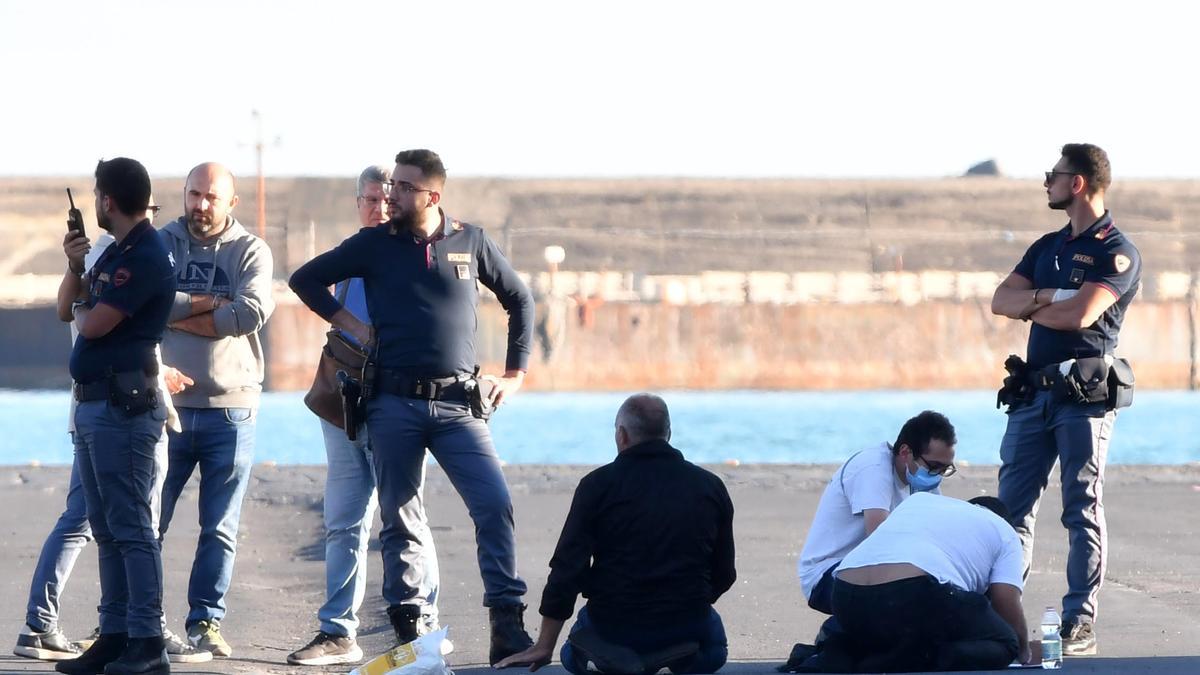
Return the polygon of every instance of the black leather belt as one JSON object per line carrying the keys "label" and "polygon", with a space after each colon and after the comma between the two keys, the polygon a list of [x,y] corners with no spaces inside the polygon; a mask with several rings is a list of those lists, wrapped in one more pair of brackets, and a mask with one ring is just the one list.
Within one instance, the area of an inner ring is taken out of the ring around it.
{"label": "black leather belt", "polygon": [[376,388],[378,392],[410,398],[430,400],[442,400],[467,401],[466,382],[472,379],[473,375],[466,373],[440,378],[415,378],[401,371],[395,370],[381,369],[377,375]]}
{"label": "black leather belt", "polygon": [[[73,382],[72,390],[76,402],[85,402],[111,399],[112,390],[112,381],[108,378],[85,383]],[[157,382],[157,372],[152,373],[140,373],[144,378],[145,390],[158,389]],[[122,376],[134,373],[133,372],[117,374]]]}
{"label": "black leather belt", "polygon": [[74,383],[73,388],[74,397],[77,402],[86,402],[100,400],[108,400],[110,396],[110,386],[107,379],[88,383]]}

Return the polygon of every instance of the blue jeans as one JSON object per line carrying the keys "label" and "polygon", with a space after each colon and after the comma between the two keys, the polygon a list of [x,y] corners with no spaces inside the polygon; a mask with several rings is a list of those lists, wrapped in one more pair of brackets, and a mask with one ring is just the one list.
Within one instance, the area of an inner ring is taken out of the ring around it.
{"label": "blue jeans", "polygon": [[225,596],[231,583],[242,503],[249,479],[255,446],[255,408],[187,408],[179,407],[178,412],[182,429],[179,433],[169,432],[169,461],[166,481],[164,486],[161,531],[164,537],[169,527],[178,498],[198,465],[200,475],[199,498],[199,515],[200,533],[188,589],[189,612],[185,624],[188,628],[203,620],[221,620],[226,613]]}
{"label": "blue jeans", "polygon": [[101,590],[99,621],[101,633],[127,633],[131,638],[154,637],[161,634],[162,608],[162,572],[156,494],[161,487],[162,468],[166,453],[165,408],[130,417],[104,401],[80,402],[76,409],[76,461],[87,507],[88,518],[97,544]]}
{"label": "blue jeans", "polygon": [[404,507],[421,494],[427,447],[464,501],[475,526],[478,562],[484,586],[483,606],[494,607],[520,604],[527,584],[517,575],[513,512],[510,494],[485,422],[473,416],[465,402],[432,401],[381,394],[370,401],[367,412],[383,525],[380,535],[385,571],[383,595],[389,606],[405,604],[427,605],[431,603],[422,585],[429,556],[422,551],[427,526],[422,513]]}
{"label": "blue jeans", "polygon": [[999,497],[1010,511],[1012,522],[1022,541],[1026,578],[1031,567],[1035,524],[1040,499],[1056,460],[1060,466],[1063,511],[1060,522],[1068,529],[1067,592],[1063,599],[1063,619],[1068,622],[1078,619],[1094,620],[1097,614],[1098,595],[1106,566],[1107,549],[1106,524],[1102,500],[1104,470],[1116,412],[1106,410],[1106,403],[1078,404],[1057,400],[1051,391],[1039,391],[1032,402],[1010,411],[1006,432],[1000,448]]}
{"label": "blue jeans", "polygon": [[[43,632],[58,628],[59,600],[80,552],[93,539],[91,528],[88,522],[85,496],[80,477],[78,461],[73,461],[65,507],[53,528],[47,536],[34,569],[27,606],[26,623],[31,627]],[[77,453],[82,442],[80,435],[72,433],[72,441]]]}
{"label": "blue jeans", "polygon": [[[685,642],[697,641],[701,647],[689,663],[669,667],[673,673],[714,673],[725,664],[728,654],[727,638],[720,615],[712,608],[704,621],[684,624],[660,625],[653,631],[621,625],[597,627],[597,631],[605,640],[627,647],[640,654],[644,654]],[[575,675],[584,675],[588,672],[586,660],[576,652],[568,637],[560,650],[560,660],[563,667]],[[571,633],[593,626],[585,605],[578,613]]]}
{"label": "blue jeans", "polygon": [[[365,594],[367,552],[372,520],[377,501],[373,459],[366,427],[358,429],[356,441],[350,441],[343,430],[321,419],[328,466],[324,500],[326,600],[318,612],[321,630],[330,634],[354,638],[359,623],[357,613]],[[404,521],[421,524],[417,532],[423,557],[424,576],[418,595],[428,602],[422,609],[424,621],[431,627],[437,624],[436,602],[439,585],[436,551],[426,521],[421,490],[400,509],[409,512]]]}

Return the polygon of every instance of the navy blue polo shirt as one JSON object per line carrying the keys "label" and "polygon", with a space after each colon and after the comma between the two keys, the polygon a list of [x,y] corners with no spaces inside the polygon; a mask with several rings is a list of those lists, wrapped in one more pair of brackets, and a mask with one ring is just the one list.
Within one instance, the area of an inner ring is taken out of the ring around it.
{"label": "navy blue polo shirt", "polygon": [[1112,293],[1116,300],[1092,326],[1077,330],[1058,330],[1033,323],[1030,332],[1026,360],[1032,368],[1039,368],[1074,358],[1112,354],[1117,345],[1119,331],[1127,308],[1139,288],[1141,269],[1140,252],[1115,226],[1110,213],[1106,211],[1100,219],[1077,237],[1072,237],[1070,225],[1042,237],[1030,247],[1013,272],[1030,280],[1035,288],[1078,289],[1085,283],[1095,283]]}
{"label": "navy blue polo shirt", "polygon": [[109,371],[120,372],[139,370],[149,373],[157,372],[156,346],[161,340],[175,295],[176,279],[170,254],[148,220],[144,220],[130,231],[122,241],[111,244],[96,262],[84,280],[90,292],[86,304],[90,309],[102,303],[117,309],[125,316],[110,333],[95,339],[77,338],[70,359],[70,374],[77,383],[88,383],[104,379]]}
{"label": "navy blue polo shirt", "polygon": [[428,240],[409,231],[394,231],[389,223],[361,230],[334,249],[320,255],[299,268],[290,278],[290,286],[307,306],[328,321],[342,306],[327,289],[330,285],[356,276],[363,280],[368,314],[377,334],[377,364],[383,368],[403,371],[412,377],[429,378],[472,372],[478,363],[474,341],[477,328],[478,282],[492,291],[509,314],[506,369],[527,369],[532,337],[534,304],[531,294],[497,246],[480,228],[444,217],[442,229]]}

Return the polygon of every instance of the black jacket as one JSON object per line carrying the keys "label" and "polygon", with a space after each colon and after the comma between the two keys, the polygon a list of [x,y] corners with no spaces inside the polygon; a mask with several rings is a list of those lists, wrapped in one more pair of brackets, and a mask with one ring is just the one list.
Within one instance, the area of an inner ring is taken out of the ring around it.
{"label": "black jacket", "polygon": [[589,614],[594,621],[646,622],[682,620],[703,616],[717,599],[732,586],[735,579],[732,501],[719,477],[685,460],[681,453],[666,442],[654,440],[628,448],[611,463],[594,470],[580,481],[550,565],[551,569],[540,608],[542,616],[563,620],[570,618],[579,592],[588,599]]}

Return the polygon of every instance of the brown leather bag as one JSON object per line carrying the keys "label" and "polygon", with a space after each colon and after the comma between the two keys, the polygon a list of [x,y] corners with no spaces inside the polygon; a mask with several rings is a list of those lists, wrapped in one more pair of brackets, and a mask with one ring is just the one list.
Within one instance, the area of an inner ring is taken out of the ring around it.
{"label": "brown leather bag", "polygon": [[368,355],[364,349],[348,339],[337,328],[327,332],[327,341],[322,351],[312,386],[304,398],[305,405],[321,418],[340,428],[344,428],[343,402],[337,374],[340,369],[360,382],[364,381]]}

